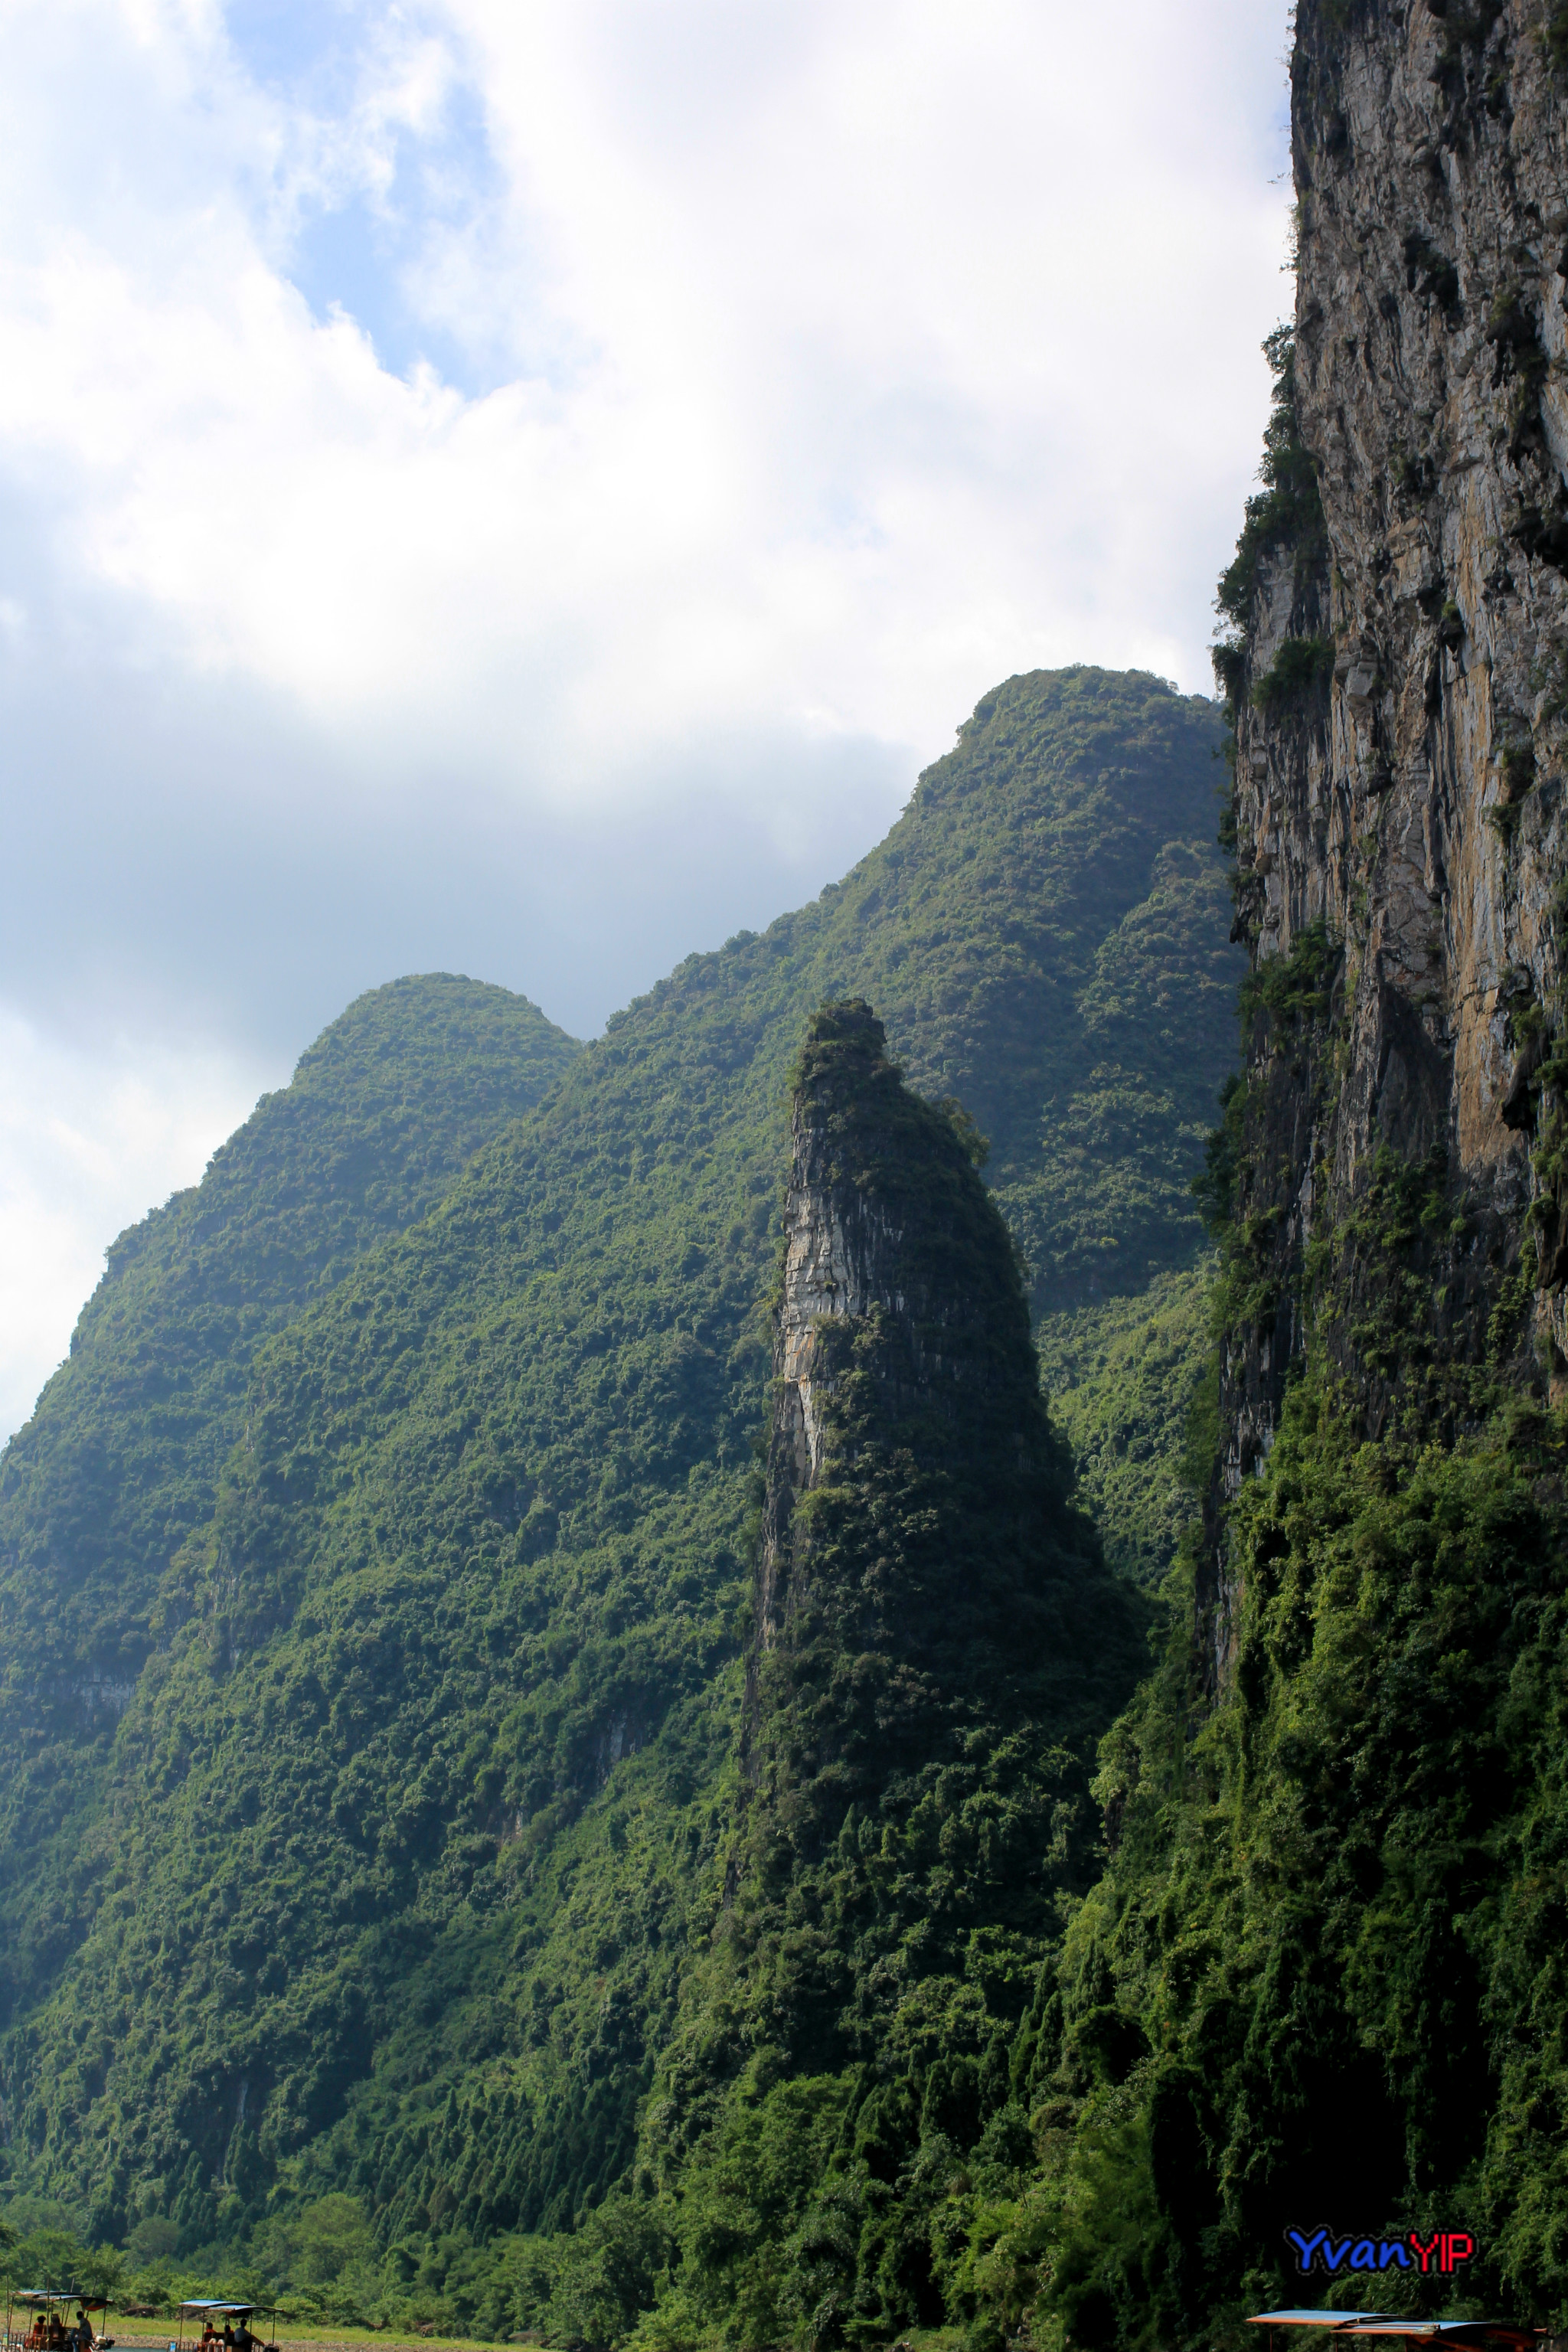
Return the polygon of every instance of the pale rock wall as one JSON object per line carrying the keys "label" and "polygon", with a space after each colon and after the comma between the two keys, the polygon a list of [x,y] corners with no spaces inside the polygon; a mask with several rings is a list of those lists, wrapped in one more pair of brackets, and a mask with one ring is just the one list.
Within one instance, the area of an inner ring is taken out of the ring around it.
{"label": "pale rock wall", "polygon": [[[1516,1237],[1531,1189],[1530,1135],[1502,1116],[1513,1067],[1510,1004],[1550,1002],[1559,982],[1548,910],[1563,856],[1560,656],[1568,646],[1568,89],[1544,54],[1541,0],[1436,13],[1427,0],[1301,0],[1293,70],[1293,138],[1299,206],[1297,373],[1302,435],[1317,463],[1331,552],[1325,620],[1336,648],[1327,720],[1308,726],[1243,706],[1238,728],[1237,814],[1244,908],[1258,960],[1288,952],[1307,924],[1324,919],[1345,944],[1347,1046],[1327,1131],[1300,1140],[1295,1214],[1308,1228],[1317,1165],[1336,1194],[1354,1194],[1367,1155],[1386,1140],[1411,1158],[1445,1145],[1454,1182]],[[1287,635],[1307,635],[1290,558],[1264,565],[1249,645],[1249,680],[1263,677]],[[1267,1409],[1234,1453],[1235,1472],[1266,1443]],[[1540,1312],[1563,1336],[1561,1285],[1547,1284]]]}
{"label": "pale rock wall", "polygon": [[788,1525],[797,1497],[819,1483],[823,1465],[823,1432],[817,1331],[823,1319],[864,1316],[876,1305],[901,1314],[906,1305],[899,1266],[899,1234],[875,1202],[835,1177],[830,1137],[798,1099],[792,1118],[792,1153],[784,1214],[784,1249],[782,1293],[775,1318],[773,1341],[774,1406],[772,1422],[757,1612],[758,1638],[763,1650],[774,1645],[787,1604]]}
{"label": "pale rock wall", "polygon": [[[1301,436],[1315,459],[1326,521],[1328,562],[1305,569],[1289,548],[1265,553],[1247,630],[1237,743],[1237,930],[1262,966],[1321,922],[1344,950],[1330,1044],[1282,1060],[1259,1024],[1248,1055],[1254,1170],[1244,1210],[1272,1219],[1281,1302],[1271,1327],[1230,1333],[1222,1367],[1223,1491],[1231,1493],[1268,1458],[1289,1363],[1302,1349],[1299,1276],[1315,1218],[1354,1204],[1380,1144],[1417,1163],[1445,1152],[1447,1186],[1467,1236],[1433,1276],[1431,1312],[1455,1357],[1476,1360],[1503,1277],[1523,1265],[1538,1287],[1527,1341],[1560,1395],[1568,1357],[1563,1230],[1547,1215],[1539,1244],[1526,1227],[1537,1105],[1527,1100],[1510,1013],[1532,1005],[1557,1025],[1560,981],[1550,910],[1564,859],[1563,779],[1568,692],[1568,84],[1547,53],[1543,0],[1300,0],[1291,73],[1299,262],[1295,367]],[[1332,639],[1332,683],[1268,711],[1248,698],[1289,638]],[[1224,1676],[1236,1601],[1219,1556],[1199,1617],[1213,1678]],[[1349,1319],[1334,1345],[1375,1430],[1391,1392],[1357,1358]]]}

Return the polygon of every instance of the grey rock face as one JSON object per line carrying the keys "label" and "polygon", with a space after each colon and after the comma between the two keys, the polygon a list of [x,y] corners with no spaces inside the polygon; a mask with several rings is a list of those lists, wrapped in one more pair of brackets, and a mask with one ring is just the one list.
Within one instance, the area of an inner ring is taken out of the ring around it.
{"label": "grey rock face", "polygon": [[898,1236],[880,1206],[842,1178],[825,1119],[799,1097],[793,1110],[791,1166],[785,1198],[783,1291],[773,1327],[773,1371],[776,1387],[771,1433],[757,1617],[758,1641],[764,1651],[774,1645],[786,1603],[788,1528],[797,1498],[820,1483],[824,1457],[823,1401],[828,1379],[822,1338],[824,1321],[865,1316],[875,1305],[901,1315],[905,1303],[900,1275]]}
{"label": "grey rock face", "polygon": [[[1066,1465],[1044,1410],[1018,1263],[1005,1224],[974,1165],[973,1135],[961,1119],[913,1094],[886,1056],[883,1027],[868,1004],[853,1000],[822,1007],[809,1024],[795,1074],[783,1261],[773,1311],[773,1402],[769,1423],[745,1716],[749,1759],[767,1716],[776,1752],[823,1757],[858,1721],[883,1777],[900,1741],[912,1756],[951,1738],[980,1680],[991,1703],[1061,1646],[1060,1595],[1069,1588],[1098,1608],[1103,1579],[1089,1535],[1068,1504]],[[1109,1646],[1121,1639],[1121,1616],[1112,1611]],[[822,1721],[839,1726],[825,1748]]]}
{"label": "grey rock face", "polygon": [[[1409,1128],[1416,1144],[1436,1119],[1463,1171],[1512,1212],[1524,1177],[1525,1149],[1499,1112],[1510,1073],[1501,996],[1524,973],[1542,995],[1555,977],[1543,919],[1561,852],[1560,757],[1563,729],[1541,673],[1568,641],[1567,547],[1553,542],[1567,459],[1568,107],[1539,40],[1540,7],[1512,0],[1478,39],[1468,14],[1436,15],[1425,0],[1369,10],[1351,32],[1321,0],[1302,12],[1293,117],[1301,238],[1297,356],[1303,435],[1317,459],[1332,555],[1331,620],[1339,655],[1326,741],[1265,806],[1274,750],[1267,726],[1247,727],[1247,747],[1268,761],[1263,795],[1243,794],[1242,813],[1255,856],[1276,854],[1261,951],[1284,948],[1301,921],[1326,914],[1351,942],[1355,1108],[1337,1135],[1336,1176],[1349,1181],[1373,1135]],[[1406,1108],[1388,1095],[1412,1082],[1389,1026],[1407,1007],[1429,1045],[1434,1092]]]}
{"label": "grey rock face", "polygon": [[[1300,0],[1291,77],[1300,259],[1295,366],[1300,434],[1316,464],[1326,525],[1327,557],[1313,567],[1286,546],[1264,551],[1245,640],[1235,772],[1239,927],[1261,975],[1321,925],[1342,949],[1330,1038],[1285,1063],[1260,1024],[1250,1045],[1251,1213],[1270,1219],[1282,1302],[1270,1328],[1235,1334],[1225,1370],[1226,1483],[1232,1491],[1268,1454],[1289,1360],[1300,1349],[1297,1272],[1323,1207],[1339,1216],[1364,1195],[1380,1147],[1436,1170],[1467,1230],[1433,1288],[1430,1313],[1458,1358],[1478,1353],[1501,1280],[1521,1264],[1536,1285],[1533,1343],[1560,1376],[1568,1355],[1562,1282],[1568,1268],[1546,1203],[1539,1248],[1523,1222],[1532,1195],[1542,1039],[1559,1021],[1552,899],[1564,864],[1563,767],[1568,694],[1568,86],[1549,53],[1540,0],[1439,8],[1424,0]],[[1253,696],[1292,639],[1323,646],[1324,676],[1307,693]],[[1347,1328],[1335,1347],[1375,1429],[1389,1395]],[[1215,1590],[1209,1625],[1216,1670],[1224,1664],[1228,1598]]]}

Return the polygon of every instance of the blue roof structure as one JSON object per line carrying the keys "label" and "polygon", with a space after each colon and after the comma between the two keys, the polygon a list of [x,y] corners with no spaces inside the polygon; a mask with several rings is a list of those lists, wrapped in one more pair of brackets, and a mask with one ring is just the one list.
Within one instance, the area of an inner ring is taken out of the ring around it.
{"label": "blue roof structure", "polygon": [[1277,2310],[1251,2315],[1251,2324],[1305,2325],[1334,2328],[1347,2328],[1386,2318],[1388,2315],[1375,2312],[1352,2312],[1292,2308]]}
{"label": "blue roof structure", "polygon": [[1399,2315],[1384,2312],[1350,2312],[1329,2309],[1285,2308],[1249,2315],[1249,2325],[1310,2326],[1352,2336],[1391,2336],[1426,2342],[1450,2337],[1459,2341],[1502,2337],[1517,2345],[1526,2344],[1543,2332],[1514,2323],[1480,2319],[1439,2320]]}

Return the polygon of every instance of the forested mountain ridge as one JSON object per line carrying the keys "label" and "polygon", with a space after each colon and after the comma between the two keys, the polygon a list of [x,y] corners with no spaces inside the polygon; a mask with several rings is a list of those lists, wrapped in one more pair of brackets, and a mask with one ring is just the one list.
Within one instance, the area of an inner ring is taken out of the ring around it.
{"label": "forested mountain ridge", "polygon": [[[172,1560],[212,1511],[222,1465],[242,1430],[249,1365],[259,1345],[341,1280],[358,1256],[426,1213],[480,1143],[541,1098],[580,1048],[525,999],[467,978],[436,975],[399,981],[358,998],[302,1055],[289,1087],[270,1095],[214,1157],[203,1179],[119,1237],[72,1337],[70,1352],[0,1458],[0,1681],[16,1733],[0,1760],[0,1853],[7,1883],[31,1884],[25,1906],[8,1906],[0,1933],[0,2007],[8,2020],[22,1986],[35,1994],[48,1955],[78,1931],[79,1809],[160,1630]],[[64,1824],[65,1846],[46,1864],[43,1849]]]}
{"label": "forested mountain ridge", "polygon": [[673,2020],[690,1911],[719,1846],[746,1620],[752,1445],[764,1414],[766,1357],[761,1319],[784,1160],[785,1079],[809,1012],[826,997],[870,996],[910,1080],[933,1097],[957,1093],[992,1137],[995,1197],[1031,1258],[1037,1307],[1107,1295],[1189,1260],[1200,1235],[1184,1188],[1231,1046],[1231,969],[1213,826],[1214,710],[1148,678],[1080,670],[1012,680],[982,705],[881,848],[808,909],[683,966],[573,1064],[542,1107],[486,1147],[430,1217],[381,1248],[257,1355],[245,1430],[206,1530],[182,1548],[167,1584],[163,1635],[119,1724],[100,1812],[82,1830],[83,1927],[56,1990],[37,1979],[3,2053],[13,2179],[63,2194],[115,2239],[141,2215],[172,2213],[184,2244],[242,2243],[268,2202],[351,2189],[405,2292],[479,2317],[493,2307],[494,2232],[568,2223],[625,2170],[658,2045]]}
{"label": "forested mountain ridge", "polygon": [[[46,1387],[27,1423],[0,1456],[0,1520],[9,1564],[26,1574],[42,1547],[54,1559],[58,1596],[80,1596],[81,1621],[55,1630],[47,1668],[115,1682],[138,1671],[151,1642],[144,1615],[181,1533],[207,1516],[217,1471],[234,1441],[248,1362],[262,1339],[340,1279],[359,1255],[426,1213],[480,1143],[541,1098],[580,1047],[526,1001],[491,985],[438,975],[396,982],[358,999],[301,1057],[289,1087],[268,1097],[213,1158],[204,1179],[118,1237],[72,1337],[69,1357]],[[171,1495],[141,1475],[138,1449],[156,1450],[159,1478],[188,1462],[189,1495]],[[143,1533],[125,1515],[155,1507],[163,1516]]]}

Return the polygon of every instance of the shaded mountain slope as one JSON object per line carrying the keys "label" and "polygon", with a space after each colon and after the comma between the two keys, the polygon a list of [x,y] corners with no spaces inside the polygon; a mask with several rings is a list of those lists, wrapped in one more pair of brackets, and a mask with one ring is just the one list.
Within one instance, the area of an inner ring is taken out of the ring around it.
{"label": "shaded mountain slope", "polygon": [[[81,1797],[76,1764],[103,1753],[157,1635],[164,1580],[181,1546],[212,1512],[220,1468],[241,1431],[248,1369],[258,1345],[339,1282],[359,1255],[426,1214],[480,1143],[539,1100],[580,1048],[523,997],[463,978],[437,975],[402,980],[359,997],[301,1057],[289,1087],[268,1097],[212,1160],[204,1179],[118,1237],[61,1367],[0,1459],[0,1672],[17,1736],[0,1765],[0,1825],[8,1882]],[[4,1998],[8,2010],[19,1979],[34,1987],[49,1939],[68,1934],[69,1858],[62,1887],[37,1885],[5,1945]]]}
{"label": "shaded mountain slope", "polygon": [[[103,1808],[81,1838],[82,1899],[97,1907],[59,1986],[11,2034],[4,2056],[13,2168],[79,2199],[114,2235],[139,2211],[173,2211],[187,2244],[243,2231],[270,2191],[351,2187],[432,2301],[459,2294],[465,2247],[502,2227],[557,2225],[600,2194],[627,2161],[653,2053],[672,2019],[691,1907],[721,1835],[746,1618],[752,1439],[763,1420],[767,1354],[757,1308],[773,1252],[787,1071],[807,1013],[826,997],[869,996],[910,1081],[930,1096],[959,1095],[993,1139],[995,1193],[1033,1259],[1037,1307],[1139,1284],[1197,1240],[1185,1186],[1233,1037],[1222,888],[1211,854],[1214,711],[1143,677],[1076,671],[1015,679],[983,704],[882,846],[809,908],[682,966],[576,1061],[542,1108],[486,1148],[429,1218],[374,1254],[256,1358],[238,1449],[208,1527],[168,1579],[163,1634],[121,1720]],[[1185,995],[1185,1046],[1147,1012]]]}
{"label": "shaded mountain slope", "polygon": [[[1189,1426],[1212,1356],[1210,1331],[1217,1265],[1206,1256],[1190,1267],[1155,1276],[1143,1292],[1109,1299],[1048,1318],[1037,1334],[1053,1420],[1070,1447],[1078,1466],[1078,1499],[1096,1521],[1109,1562],[1121,1574],[1153,1589],[1173,1562],[1207,1465],[1201,1458],[1202,1432]],[[1212,1426],[1213,1407],[1201,1416]]]}

